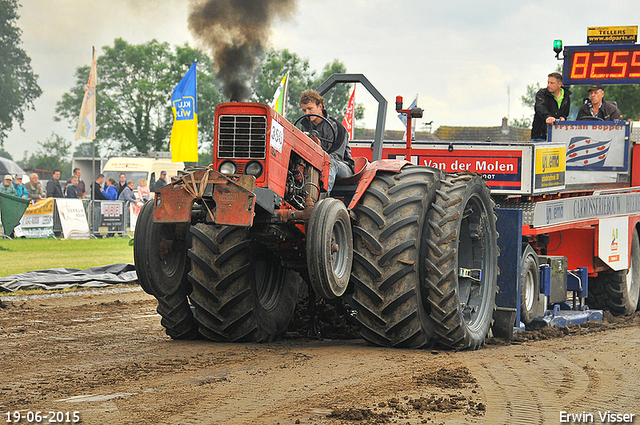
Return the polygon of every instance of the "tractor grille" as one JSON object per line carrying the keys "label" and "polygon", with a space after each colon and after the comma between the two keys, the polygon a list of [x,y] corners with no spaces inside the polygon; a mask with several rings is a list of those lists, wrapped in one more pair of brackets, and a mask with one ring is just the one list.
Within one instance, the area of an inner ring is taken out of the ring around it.
{"label": "tractor grille", "polygon": [[218,143],[218,158],[241,158],[264,159],[266,150],[266,136],[267,128],[265,116],[255,115],[246,116],[226,115],[219,116]]}

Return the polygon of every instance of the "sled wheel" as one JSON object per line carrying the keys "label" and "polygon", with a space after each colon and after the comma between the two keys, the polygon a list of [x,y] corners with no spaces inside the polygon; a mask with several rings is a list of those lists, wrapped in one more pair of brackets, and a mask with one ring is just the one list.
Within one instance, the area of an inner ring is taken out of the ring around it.
{"label": "sled wheel", "polygon": [[191,289],[187,281],[188,262],[186,257],[187,243],[186,225],[179,225],[157,224],[153,222],[153,202],[147,202],[143,207],[138,218],[134,240],[134,259],[140,284],[146,292],[156,297],[158,304],[157,311],[161,318],[161,325],[165,327],[166,333],[174,339],[192,339],[197,337],[197,325],[194,320],[187,296]]}
{"label": "sled wheel", "polygon": [[434,324],[438,342],[451,348],[460,349],[476,349],[482,346],[491,327],[497,289],[497,260],[498,256],[496,220],[489,189],[480,175],[470,174],[462,175],[448,174],[441,182],[434,202],[428,212],[430,231],[428,253],[426,257],[428,298],[431,307],[430,314]]}
{"label": "sled wheel", "polygon": [[333,198],[326,198],[316,204],[311,215],[306,236],[306,249],[310,283],[317,294],[328,300],[342,296],[345,292],[349,283],[353,259],[353,245],[351,224],[348,212],[344,204],[340,201]]}
{"label": "sled wheel", "polygon": [[589,293],[587,301],[588,305],[592,308],[603,309],[609,310],[613,315],[629,315],[634,313],[639,308],[638,303],[640,292],[640,244],[637,230],[633,231],[632,241],[630,255],[630,269],[618,271],[611,273],[601,273],[595,278],[590,278],[589,283]]}
{"label": "sled wheel", "polygon": [[537,256],[533,250],[525,249],[521,262],[521,321],[526,325],[530,324],[533,319],[538,308],[540,289],[538,263]]}
{"label": "sled wheel", "polygon": [[300,280],[297,274],[281,266],[279,259],[269,252],[266,247],[252,240],[247,229],[238,227],[213,225],[199,223],[191,228],[192,238],[192,246],[189,251],[192,266],[188,276],[193,288],[190,298],[195,310],[195,317],[200,325],[199,330],[202,335],[214,341],[253,342],[271,341],[285,332],[293,316],[298,297]]}
{"label": "sled wheel", "polygon": [[362,337],[370,343],[383,346],[418,348],[428,346],[432,340],[432,326],[425,308],[426,296],[421,283],[425,277],[423,257],[425,237],[428,232],[426,217],[428,206],[434,198],[436,186],[442,172],[431,168],[407,165],[395,174],[379,171],[362,197],[356,209],[357,221],[353,228],[354,240],[354,259],[352,275],[354,286],[353,300],[361,328]]}

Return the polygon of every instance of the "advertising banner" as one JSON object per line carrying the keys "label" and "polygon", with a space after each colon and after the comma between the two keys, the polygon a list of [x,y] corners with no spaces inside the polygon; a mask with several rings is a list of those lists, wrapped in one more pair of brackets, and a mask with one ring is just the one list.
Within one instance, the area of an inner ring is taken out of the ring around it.
{"label": "advertising banner", "polygon": [[83,203],[81,199],[58,198],[56,201],[63,234],[65,239],[84,239],[89,238],[90,232]]}
{"label": "advertising banner", "polygon": [[111,228],[119,228],[124,230],[124,201],[99,201],[100,205],[100,216],[99,220],[100,226],[107,226]]}
{"label": "advertising banner", "polygon": [[26,210],[20,221],[20,228],[25,237],[30,238],[46,238],[54,236],[53,224],[53,218],[55,199],[53,198],[46,198],[48,199],[41,200],[34,205],[29,206]]}

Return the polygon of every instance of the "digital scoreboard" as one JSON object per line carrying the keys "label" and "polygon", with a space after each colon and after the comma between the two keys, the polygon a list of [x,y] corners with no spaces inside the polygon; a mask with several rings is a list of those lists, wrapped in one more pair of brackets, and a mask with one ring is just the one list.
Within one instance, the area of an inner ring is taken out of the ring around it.
{"label": "digital scoreboard", "polygon": [[599,83],[608,84],[640,84],[640,45],[632,44],[602,45],[604,44],[585,46],[566,46],[564,50],[563,85],[579,85]]}

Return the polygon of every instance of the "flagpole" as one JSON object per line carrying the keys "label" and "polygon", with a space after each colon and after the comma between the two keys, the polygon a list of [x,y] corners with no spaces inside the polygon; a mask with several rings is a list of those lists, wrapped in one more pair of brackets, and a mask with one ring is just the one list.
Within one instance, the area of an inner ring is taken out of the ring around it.
{"label": "flagpole", "polygon": [[[92,227],[91,228],[92,236],[95,228],[95,196],[95,186],[97,178],[96,170],[95,157],[95,137],[92,140],[92,176],[93,182],[90,187],[92,188],[91,199],[91,203],[90,208],[92,217],[91,218]],[[92,46],[92,66],[95,59],[95,46]],[[97,116],[96,121],[97,123]],[[96,92],[97,95],[97,89]]]}

